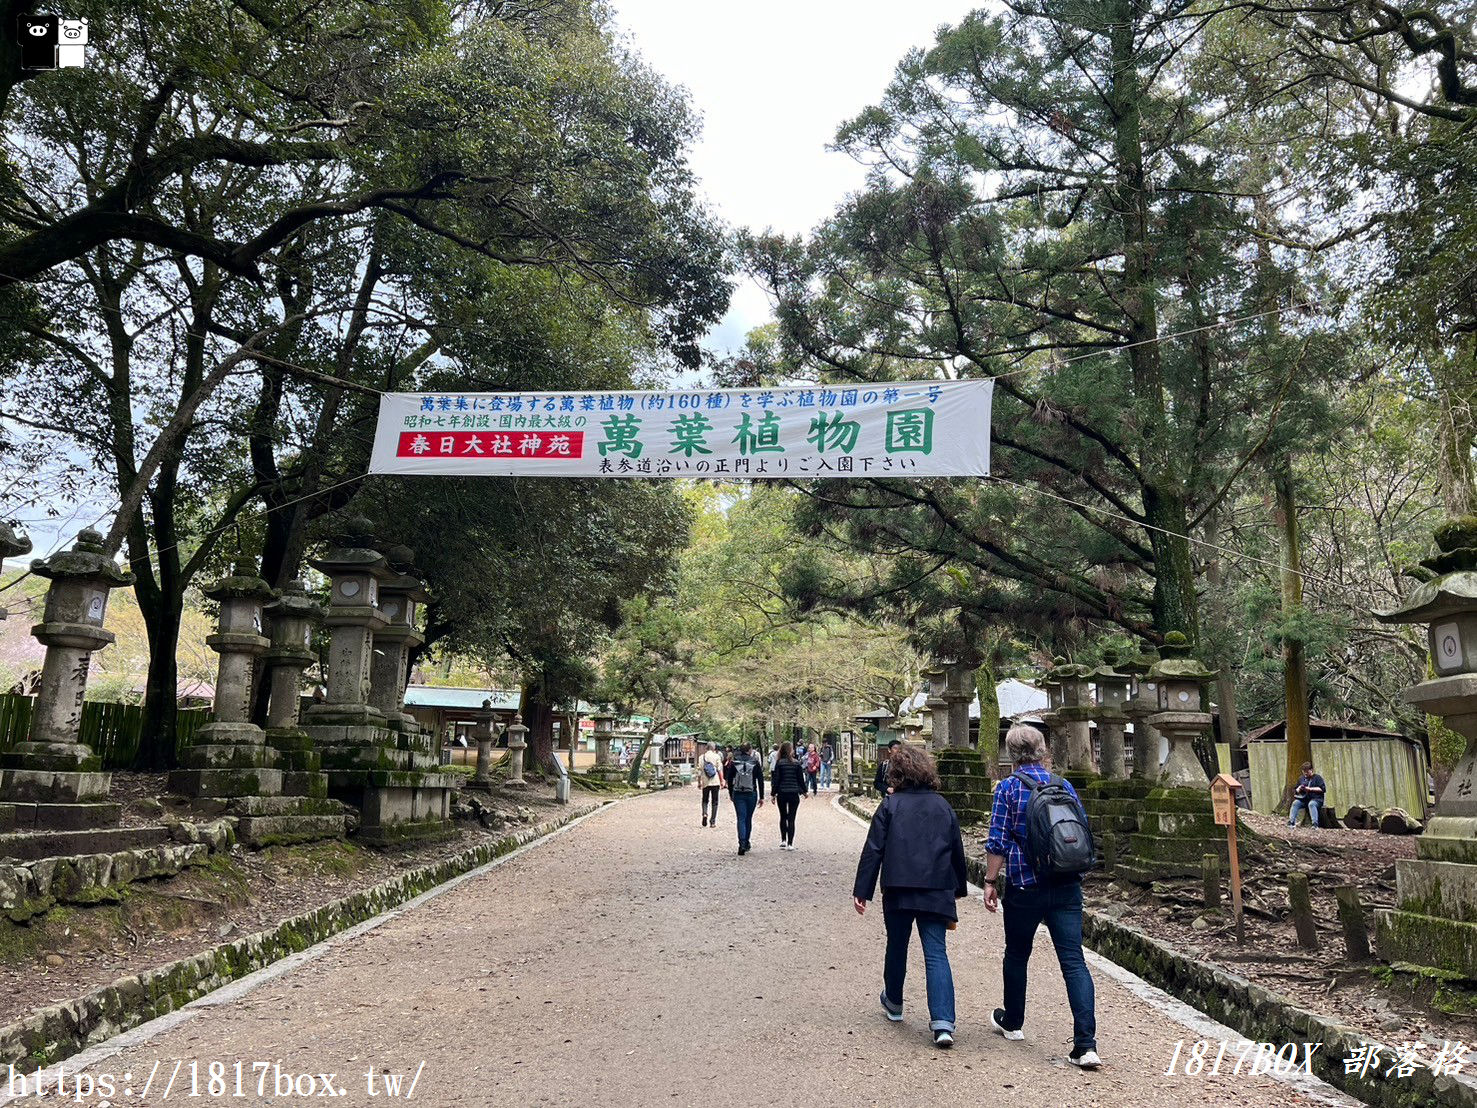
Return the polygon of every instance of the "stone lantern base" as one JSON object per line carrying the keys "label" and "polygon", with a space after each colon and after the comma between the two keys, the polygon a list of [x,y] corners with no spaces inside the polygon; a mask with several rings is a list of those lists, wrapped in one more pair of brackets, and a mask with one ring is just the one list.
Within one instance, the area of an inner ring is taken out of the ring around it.
{"label": "stone lantern base", "polygon": [[321,753],[329,796],[360,809],[360,824],[355,836],[364,842],[387,845],[398,842],[452,837],[456,832],[451,820],[451,797],[463,781],[459,774],[441,772],[431,737],[422,731],[399,731],[380,726],[356,724],[320,724],[311,721],[303,728]]}
{"label": "stone lantern base", "polygon": [[42,770],[19,768],[0,769],[0,832],[57,831],[93,830],[117,825],[121,817],[122,804],[108,800],[111,774],[107,772]]}
{"label": "stone lantern base", "polygon": [[991,769],[974,749],[950,747],[939,751],[936,757],[941,786],[940,793],[949,801],[962,825],[988,823],[992,804],[994,783],[991,777]]}
{"label": "stone lantern base", "polygon": [[[286,741],[290,749],[284,751],[265,741],[262,731],[249,723],[212,723],[201,729],[200,740],[182,755],[182,767],[169,773],[169,791],[179,804],[205,817],[230,816],[237,818],[236,836],[241,843],[256,847],[344,837],[346,829],[345,812],[339,802],[327,798],[326,777],[313,769],[318,756],[310,750],[311,740],[300,732],[274,732],[272,736]],[[294,747],[296,735],[310,745],[307,751]]]}
{"label": "stone lantern base", "polygon": [[1128,857],[1130,836],[1139,830],[1139,813],[1144,800],[1155,787],[1151,782],[1099,777],[1078,783],[1078,774],[1069,775],[1082,801],[1105,872],[1116,875],[1118,860]]}
{"label": "stone lantern base", "polygon": [[[1118,854],[1115,874],[1142,884],[1173,877],[1192,877],[1201,875],[1204,854],[1217,854],[1224,865],[1229,866],[1226,828],[1215,824],[1208,786],[1204,789],[1180,788],[1152,788],[1138,801],[1129,800],[1137,816],[1137,830],[1117,837]],[[1238,825],[1238,839],[1243,842],[1254,840],[1255,835],[1247,828]],[[1127,805],[1117,805],[1112,810],[1126,816]]]}

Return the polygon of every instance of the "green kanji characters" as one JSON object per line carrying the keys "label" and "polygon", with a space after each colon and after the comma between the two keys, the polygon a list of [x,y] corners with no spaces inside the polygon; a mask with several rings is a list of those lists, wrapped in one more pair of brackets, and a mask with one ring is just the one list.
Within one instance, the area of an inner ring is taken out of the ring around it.
{"label": "green kanji characters", "polygon": [[887,453],[910,452],[932,454],[932,427],[934,412],[929,409],[905,409],[888,412],[884,447]]}
{"label": "green kanji characters", "polygon": [[625,454],[632,458],[639,458],[645,446],[637,437],[642,421],[633,415],[627,414],[618,416],[612,415],[600,425],[605,429],[606,439],[598,444],[599,455]]}
{"label": "green kanji characters", "polygon": [[822,453],[828,450],[838,450],[844,453],[850,453],[855,448],[860,430],[860,422],[846,420],[841,412],[828,413],[821,410],[811,421],[807,439],[814,444],[817,450]]}
{"label": "green kanji characters", "polygon": [[705,442],[705,435],[712,426],[711,421],[700,412],[678,416],[670,428],[673,438],[673,444],[668,453],[682,452],[689,459],[695,453],[712,454]]}
{"label": "green kanji characters", "polygon": [[735,435],[732,441],[738,444],[740,456],[747,456],[765,453],[782,453],[784,449],[779,442],[780,420],[773,411],[765,411],[762,418],[755,424],[748,412],[744,413]]}

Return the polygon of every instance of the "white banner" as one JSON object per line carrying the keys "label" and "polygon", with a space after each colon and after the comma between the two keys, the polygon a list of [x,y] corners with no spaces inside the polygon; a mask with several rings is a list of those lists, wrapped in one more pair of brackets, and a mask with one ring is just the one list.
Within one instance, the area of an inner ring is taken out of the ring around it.
{"label": "white banner", "polygon": [[391,393],[382,395],[370,473],[603,477],[791,478],[980,476],[988,474],[992,381],[982,380],[715,390],[528,393]]}

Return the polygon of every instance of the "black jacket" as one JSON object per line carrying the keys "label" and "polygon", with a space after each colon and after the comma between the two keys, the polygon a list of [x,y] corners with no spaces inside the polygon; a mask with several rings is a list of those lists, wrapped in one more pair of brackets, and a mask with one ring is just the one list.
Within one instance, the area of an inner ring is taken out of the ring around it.
{"label": "black jacket", "polygon": [[884,760],[879,760],[874,780],[874,787],[878,794],[885,798],[887,795],[888,783],[887,779],[888,763]]}
{"label": "black jacket", "polygon": [[765,796],[765,783],[762,760],[751,754],[747,756],[739,754],[724,767],[724,783],[732,797],[734,783],[736,775],[735,762],[746,758],[754,763],[754,770],[755,784],[758,800],[762,801]]}
{"label": "black jacket", "polygon": [[932,789],[902,789],[886,798],[875,813],[858,866],[853,895],[864,900],[872,900],[880,874],[882,889],[895,888],[952,890],[956,898],[967,896],[968,879],[959,821],[948,801]]}
{"label": "black jacket", "polygon": [[770,787],[774,796],[806,794],[808,787],[804,770],[800,762],[793,760],[778,759],[770,774]]}

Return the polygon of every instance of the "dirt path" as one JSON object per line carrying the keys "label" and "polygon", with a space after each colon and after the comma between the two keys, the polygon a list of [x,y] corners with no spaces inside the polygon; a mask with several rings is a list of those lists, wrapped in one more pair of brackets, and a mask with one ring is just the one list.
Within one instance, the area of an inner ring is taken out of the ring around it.
{"label": "dirt path", "polygon": [[[1065,1063],[1071,1029],[1061,981],[1043,932],[1034,961],[1026,1043],[1007,1043],[989,1031],[988,1013],[999,1001],[1000,920],[970,900],[950,944],[958,995],[959,1043],[951,1053],[935,1051],[928,1035],[919,955],[905,990],[907,1021],[893,1026],[879,1012],[883,920],[873,912],[858,920],[848,896],[864,828],[823,797],[801,805],[796,853],[780,852],[773,806],[759,811],[753,853],[736,858],[732,812],[725,803],[717,831],[700,829],[695,788],[619,804],[478,878],[228,1002],[199,1009],[181,1024],[91,1066],[88,1076],[116,1075],[115,1105],[163,1105],[186,1099],[193,1062],[199,1104],[306,1104],[309,1098],[274,1094],[271,1068],[261,1097],[252,1062],[278,1063],[283,1075],[333,1073],[341,1104],[385,1104],[384,1073],[403,1074],[401,1100],[418,1071],[413,1100],[434,1105],[780,1105],[831,1106],[973,1103],[1004,1097],[1017,1106],[1285,1105],[1356,1102],[1309,1097],[1269,1078],[1164,1076],[1177,1040],[1199,1037],[1100,972],[1095,973],[1103,1070],[1085,1074]],[[212,1062],[224,1064],[223,1096],[208,1096]],[[374,1070],[376,1097],[367,1096],[367,1070]],[[238,1060],[245,1096],[235,1096]]]}

